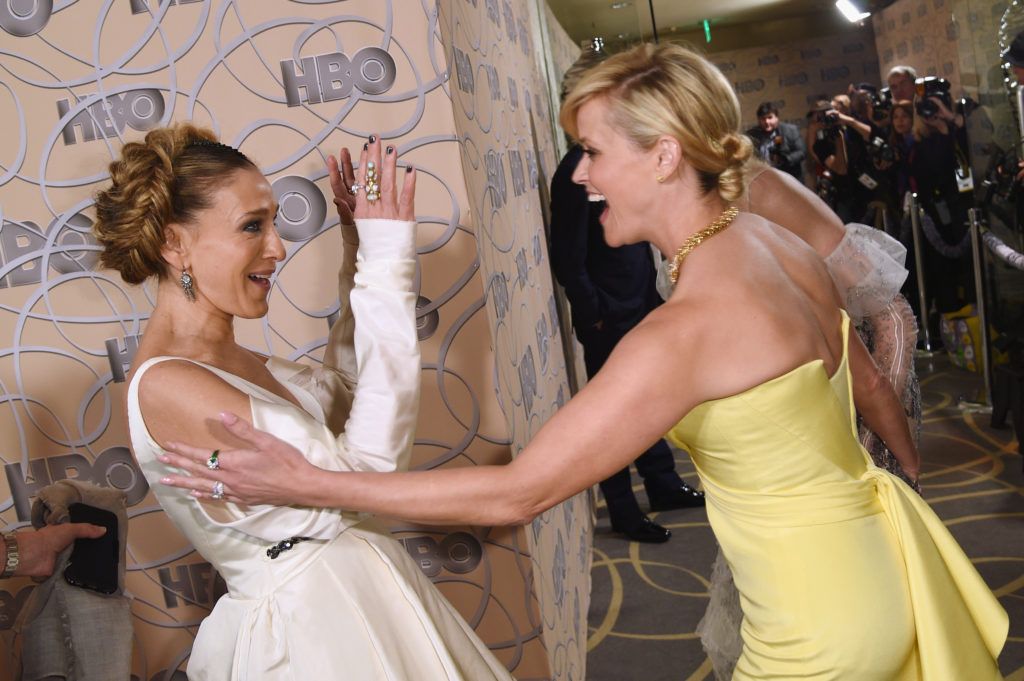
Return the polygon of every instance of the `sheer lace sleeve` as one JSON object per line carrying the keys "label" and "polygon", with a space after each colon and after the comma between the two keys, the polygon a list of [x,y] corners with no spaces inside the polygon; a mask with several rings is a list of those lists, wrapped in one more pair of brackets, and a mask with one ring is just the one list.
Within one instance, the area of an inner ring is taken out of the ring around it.
{"label": "sheer lace sleeve", "polygon": [[846,309],[853,320],[858,323],[866,317],[878,313],[888,305],[899,291],[908,274],[904,264],[906,257],[906,248],[896,240],[881,231],[862,224],[851,223],[846,226],[846,234],[834,251],[824,259],[844,301]]}

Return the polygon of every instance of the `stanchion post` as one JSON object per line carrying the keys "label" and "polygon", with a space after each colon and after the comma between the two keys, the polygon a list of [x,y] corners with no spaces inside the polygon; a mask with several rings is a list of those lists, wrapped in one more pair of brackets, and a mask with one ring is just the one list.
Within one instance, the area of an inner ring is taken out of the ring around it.
{"label": "stanchion post", "polygon": [[984,260],[982,250],[983,246],[981,236],[982,218],[980,208],[971,208],[968,213],[970,223],[972,252],[976,297],[976,308],[979,321],[982,369],[984,380],[985,404],[991,406],[992,402],[991,377],[991,368],[986,302],[984,287]]}
{"label": "stanchion post", "polygon": [[911,221],[916,275],[918,292],[921,336],[926,353],[931,353],[933,349],[930,337],[927,299],[925,287],[924,264],[923,249],[924,245],[921,230],[921,222],[920,215],[921,207],[916,193],[912,193],[910,207]]}

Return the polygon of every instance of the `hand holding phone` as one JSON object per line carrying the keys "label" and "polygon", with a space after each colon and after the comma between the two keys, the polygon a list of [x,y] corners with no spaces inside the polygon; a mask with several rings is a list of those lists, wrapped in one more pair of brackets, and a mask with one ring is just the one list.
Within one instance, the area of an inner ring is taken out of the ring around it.
{"label": "hand holding phone", "polygon": [[120,552],[117,515],[111,511],[76,502],[68,507],[71,523],[83,522],[104,527],[107,532],[98,538],[79,538],[75,540],[69,561],[64,571],[64,579],[72,585],[106,594],[112,594],[118,590],[119,558]]}

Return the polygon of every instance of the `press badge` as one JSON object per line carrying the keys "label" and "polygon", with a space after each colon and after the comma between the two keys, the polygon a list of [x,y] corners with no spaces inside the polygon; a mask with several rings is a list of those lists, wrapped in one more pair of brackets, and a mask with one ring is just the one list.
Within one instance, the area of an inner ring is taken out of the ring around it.
{"label": "press badge", "polygon": [[958,167],[955,171],[955,175],[959,193],[972,192],[974,187],[972,172],[970,168],[964,169]]}
{"label": "press badge", "polygon": [[857,180],[868,189],[871,190],[875,189],[879,184],[867,173],[862,173]]}

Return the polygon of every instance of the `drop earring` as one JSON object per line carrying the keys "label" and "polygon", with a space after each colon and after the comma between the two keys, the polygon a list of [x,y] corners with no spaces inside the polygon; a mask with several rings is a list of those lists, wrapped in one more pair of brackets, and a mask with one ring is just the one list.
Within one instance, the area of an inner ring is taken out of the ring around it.
{"label": "drop earring", "polygon": [[187,270],[183,269],[180,276],[179,281],[181,287],[187,299],[191,302],[195,302],[194,278],[192,276]]}

